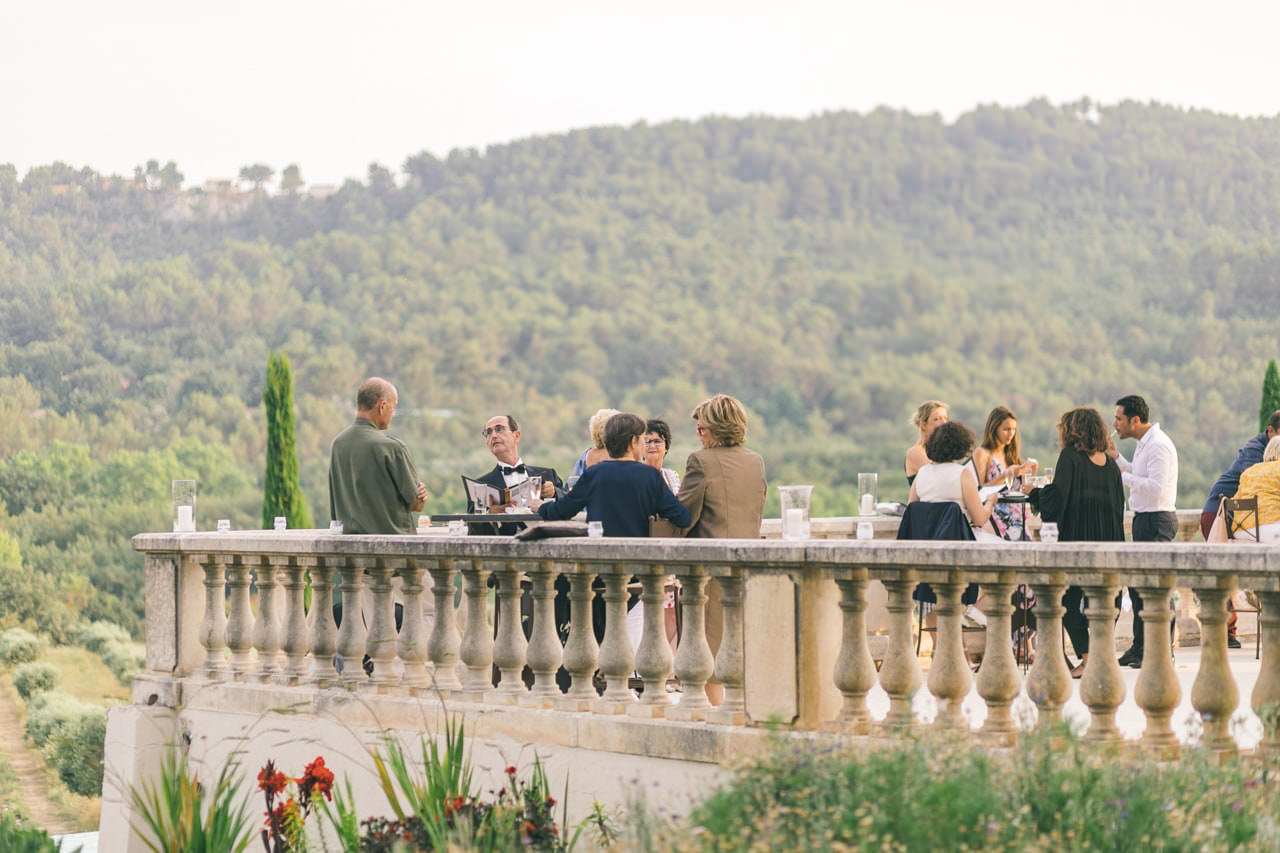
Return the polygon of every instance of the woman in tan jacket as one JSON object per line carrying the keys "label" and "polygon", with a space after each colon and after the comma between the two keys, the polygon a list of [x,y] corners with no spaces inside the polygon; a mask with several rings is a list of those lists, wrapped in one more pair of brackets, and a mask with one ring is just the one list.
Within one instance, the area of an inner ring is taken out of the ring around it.
{"label": "woman in tan jacket", "polygon": [[[767,489],[763,459],[760,455],[743,447],[747,426],[745,410],[740,402],[731,396],[719,394],[699,404],[692,413],[702,448],[689,455],[678,498],[691,512],[693,521],[685,536],[698,538],[759,538]],[[723,615],[720,584],[713,578],[708,585],[705,610],[707,639],[713,654],[718,651],[723,629]],[[723,699],[723,685],[713,681],[707,684],[708,699],[717,706]]]}

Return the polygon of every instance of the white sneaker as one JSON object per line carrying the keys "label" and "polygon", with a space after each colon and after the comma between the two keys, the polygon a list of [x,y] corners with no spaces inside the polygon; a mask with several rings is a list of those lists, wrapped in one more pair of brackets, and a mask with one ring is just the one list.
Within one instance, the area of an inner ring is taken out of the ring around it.
{"label": "white sneaker", "polygon": [[987,619],[985,615],[973,605],[967,605],[963,612],[964,617],[984,628],[987,626]]}

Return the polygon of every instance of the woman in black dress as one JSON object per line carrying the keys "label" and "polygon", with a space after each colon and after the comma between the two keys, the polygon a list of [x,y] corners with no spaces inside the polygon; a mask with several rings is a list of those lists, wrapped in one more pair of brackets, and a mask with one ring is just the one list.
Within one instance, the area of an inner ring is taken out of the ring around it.
{"label": "woman in black dress", "polygon": [[[1101,417],[1093,408],[1081,407],[1066,411],[1057,422],[1061,449],[1055,468],[1054,480],[1051,484],[1033,489],[1029,495],[1031,505],[1043,521],[1058,523],[1060,541],[1124,541],[1124,495],[1120,469],[1107,454],[1107,430]],[[1070,586],[1062,600],[1066,612],[1063,617],[1063,624],[1081,661],[1072,671],[1073,677],[1080,678],[1088,653],[1087,621],[1082,612],[1083,593],[1079,586]]]}

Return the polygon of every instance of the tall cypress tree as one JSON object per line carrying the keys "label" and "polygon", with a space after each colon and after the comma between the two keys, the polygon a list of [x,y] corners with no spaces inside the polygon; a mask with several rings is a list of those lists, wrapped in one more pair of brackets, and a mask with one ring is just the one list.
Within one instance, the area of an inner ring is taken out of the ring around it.
{"label": "tall cypress tree", "polygon": [[1263,383],[1260,410],[1260,422],[1259,431],[1265,431],[1271,416],[1280,406],[1280,370],[1275,359],[1271,359],[1267,367]]}
{"label": "tall cypress tree", "polygon": [[313,527],[312,521],[299,482],[299,465],[296,448],[292,377],[289,360],[285,354],[278,352],[271,355],[268,362],[266,383],[263,396],[267,425],[266,468],[264,482],[263,527],[270,529],[276,516],[286,516],[291,529]]}

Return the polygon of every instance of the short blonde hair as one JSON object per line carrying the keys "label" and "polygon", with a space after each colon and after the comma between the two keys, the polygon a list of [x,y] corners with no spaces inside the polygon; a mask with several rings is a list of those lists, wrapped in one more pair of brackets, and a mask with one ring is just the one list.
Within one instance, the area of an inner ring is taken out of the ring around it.
{"label": "short blonde hair", "polygon": [[691,416],[695,421],[700,421],[716,443],[721,446],[734,446],[742,444],[745,440],[747,429],[747,421],[745,409],[736,398],[723,394],[718,394],[698,404],[693,410]]}
{"label": "short blonde hair", "polygon": [[1263,458],[1264,462],[1280,459],[1280,435],[1277,435],[1269,441],[1264,451]]}
{"label": "short blonde hair", "polygon": [[605,427],[610,418],[620,413],[617,409],[607,408],[601,408],[589,419],[589,434],[594,448],[604,449],[605,445],[604,439]]}

